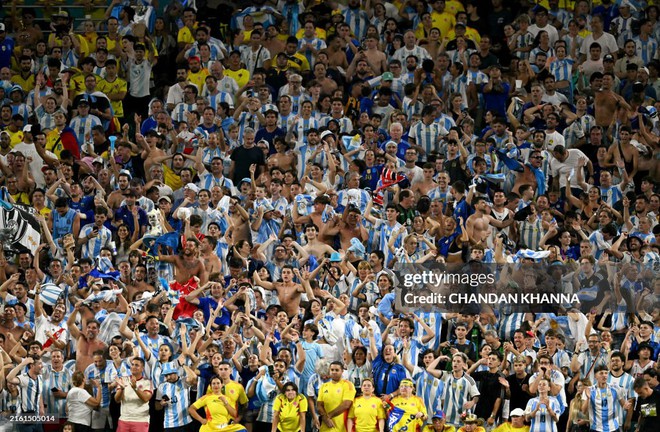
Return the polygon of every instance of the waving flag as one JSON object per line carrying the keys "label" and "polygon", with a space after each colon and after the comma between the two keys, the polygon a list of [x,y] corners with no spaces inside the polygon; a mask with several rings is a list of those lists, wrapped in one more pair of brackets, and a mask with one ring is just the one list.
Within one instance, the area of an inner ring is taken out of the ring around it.
{"label": "waving flag", "polygon": [[519,260],[524,258],[533,259],[542,259],[546,258],[550,255],[550,251],[535,251],[528,249],[522,249],[516,253],[516,260]]}
{"label": "waving flag", "polygon": [[179,238],[180,234],[176,232],[170,232],[157,237],[148,237],[144,239],[145,246],[149,248],[149,253],[153,256],[158,256],[159,246],[162,245],[169,247],[176,251],[179,246]]}
{"label": "waving flag", "polygon": [[33,214],[37,211],[32,208],[25,206],[12,204],[0,198],[0,240],[5,250],[14,253],[19,253],[25,251],[29,251],[34,255],[41,241],[40,225]]}

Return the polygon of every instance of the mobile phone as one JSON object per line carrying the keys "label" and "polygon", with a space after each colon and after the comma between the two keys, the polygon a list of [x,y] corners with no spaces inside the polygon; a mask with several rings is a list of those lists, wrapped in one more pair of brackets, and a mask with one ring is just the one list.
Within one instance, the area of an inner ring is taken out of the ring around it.
{"label": "mobile phone", "polygon": [[54,388],[51,388],[51,392],[54,393],[59,391],[60,390],[56,387],[52,387]]}
{"label": "mobile phone", "polygon": [[273,376],[274,374],[274,367],[273,365],[269,365],[268,368],[268,372],[270,376]]}

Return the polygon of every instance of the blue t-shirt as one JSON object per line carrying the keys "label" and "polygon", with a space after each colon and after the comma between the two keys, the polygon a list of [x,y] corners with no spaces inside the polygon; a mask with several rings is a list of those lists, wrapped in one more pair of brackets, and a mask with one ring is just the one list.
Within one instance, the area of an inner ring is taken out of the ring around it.
{"label": "blue t-shirt", "polygon": [[[203,297],[199,299],[199,307],[202,311],[206,322],[210,319],[211,313],[217,308],[218,304],[216,300],[211,297]],[[223,307],[218,317],[216,317],[215,322],[216,325],[230,325],[231,321],[230,313],[227,309]]]}
{"label": "blue t-shirt", "polygon": [[15,41],[11,38],[6,36],[4,40],[0,44],[0,68],[6,67],[11,68],[11,58],[15,45]]}

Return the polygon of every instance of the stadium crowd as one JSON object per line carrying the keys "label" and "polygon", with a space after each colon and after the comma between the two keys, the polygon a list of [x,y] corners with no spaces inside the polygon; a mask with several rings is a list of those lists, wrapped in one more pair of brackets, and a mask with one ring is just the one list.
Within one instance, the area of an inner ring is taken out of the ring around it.
{"label": "stadium crowd", "polygon": [[[0,430],[8,432],[196,432],[488,432],[649,432],[658,430],[660,329],[660,118],[660,8],[643,0],[543,0],[539,2],[491,0],[322,1],[258,0],[251,2],[85,0],[72,9],[65,0],[36,0],[34,8],[13,0],[0,8],[0,216]],[[398,270],[421,265],[497,274],[496,283],[478,286],[478,293],[575,293],[580,302],[532,307],[511,304],[413,307],[401,303]],[[207,20],[211,4],[222,22]]]}

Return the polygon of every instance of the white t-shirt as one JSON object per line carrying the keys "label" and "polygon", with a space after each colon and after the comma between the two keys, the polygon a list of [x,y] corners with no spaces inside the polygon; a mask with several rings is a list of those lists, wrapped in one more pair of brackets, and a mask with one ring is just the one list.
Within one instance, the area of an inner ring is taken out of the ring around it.
{"label": "white t-shirt", "polygon": [[68,421],[77,424],[81,424],[87,426],[91,426],[91,415],[94,408],[85,403],[92,397],[84,388],[74,387],[67,393],[66,403],[68,414]]}
{"label": "white t-shirt", "polygon": [[[123,379],[127,384],[124,390],[123,398],[121,404],[120,420],[134,422],[149,423],[149,401],[145,402],[141,400],[134,389],[130,385],[129,377]],[[137,382],[137,390],[152,392],[152,388],[151,381],[143,378]]]}
{"label": "white t-shirt", "polygon": [[602,57],[609,54],[615,54],[619,49],[616,39],[612,34],[605,32],[598,38],[595,40],[593,34],[589,34],[584,40],[579,53],[588,57],[591,44],[595,42],[601,46],[601,55]]}
{"label": "white t-shirt", "polygon": [[553,177],[559,176],[560,187],[566,187],[566,175],[574,170],[573,174],[570,181],[572,187],[576,188],[580,187],[577,183],[577,176],[575,172],[578,168],[582,169],[582,167],[578,167],[578,161],[580,157],[588,159],[582,151],[577,149],[567,149],[568,155],[565,161],[561,162],[557,159],[553,157],[550,162],[551,173]]}

